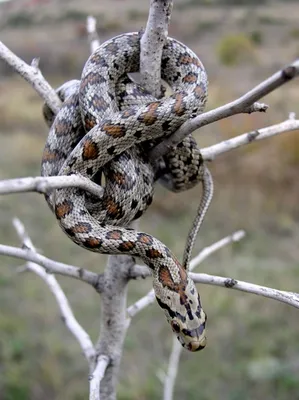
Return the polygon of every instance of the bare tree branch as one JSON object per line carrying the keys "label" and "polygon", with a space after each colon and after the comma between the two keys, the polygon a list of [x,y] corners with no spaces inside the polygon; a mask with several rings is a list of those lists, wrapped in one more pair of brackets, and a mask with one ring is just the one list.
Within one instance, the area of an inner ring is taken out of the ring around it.
{"label": "bare tree branch", "polygon": [[166,375],[164,379],[163,400],[172,400],[173,398],[173,394],[177,375],[181,352],[182,352],[182,347],[176,337],[173,337],[173,339],[172,350],[169,358],[168,367]]}
{"label": "bare tree branch", "polygon": [[223,238],[209,246],[206,247],[200,251],[198,255],[191,260],[190,265],[190,272],[194,269],[212,254],[226,246],[232,243],[241,241],[246,235],[245,231],[243,230],[239,230],[230,235]]}
{"label": "bare tree branch", "polygon": [[[190,269],[191,271],[201,263],[209,256],[213,253],[224,247],[230,243],[240,241],[245,235],[245,231],[237,231],[231,235],[224,238],[209,246],[204,248],[195,258],[191,260],[190,265]],[[144,296],[132,305],[127,309],[127,314],[130,320],[138,313],[146,307],[154,302],[155,296],[153,289]],[[138,265],[137,268],[141,268]],[[142,271],[142,267],[140,270]]]}
{"label": "bare tree branch", "polygon": [[170,20],[173,3],[173,0],[151,0],[148,19],[145,31],[141,39],[140,67],[141,79],[140,84],[153,95],[158,98],[161,97],[161,62],[163,46],[168,36],[168,27]]}
{"label": "bare tree branch", "polygon": [[[127,286],[129,273],[134,266],[135,261],[132,257],[124,256],[110,256],[108,262],[105,272],[105,283],[101,298],[102,315],[101,324],[101,335],[97,347],[97,354],[101,355],[105,355],[114,362],[106,369],[100,389],[100,394],[103,399],[108,400],[115,400],[116,394],[117,377],[120,363],[123,346],[123,342],[127,331],[126,314]],[[154,94],[158,85],[160,91],[160,78],[157,83],[157,76],[147,72],[154,70],[160,74],[161,62],[161,56],[157,60],[156,55],[162,52],[164,42],[161,35],[167,33],[168,24],[170,15],[170,9],[162,5],[161,0],[151,1],[150,15],[155,14],[160,7],[160,19],[154,22],[150,16],[145,35],[141,44],[141,62],[140,69],[141,81],[148,91]],[[159,34],[156,34],[156,22],[159,21]],[[168,17],[163,16],[163,12],[168,12]],[[155,51],[149,52],[149,48],[155,49]],[[169,0],[162,2],[169,5]],[[143,49],[145,41],[147,48]],[[157,5],[157,9],[153,10]]]}
{"label": "bare tree branch", "polygon": [[228,278],[198,273],[191,273],[190,275],[194,282],[224,287],[258,295],[266,297],[292,306],[299,309],[299,293],[278,290],[273,288],[258,285],[238,280],[232,278]]}
{"label": "bare tree branch", "polygon": [[0,244],[0,254],[26,260],[37,264],[43,267],[48,274],[57,274],[72,277],[87,283],[94,287],[99,292],[101,292],[102,286],[102,276],[100,275],[82,268],[77,267],[52,260],[37,253],[27,248],[19,248]]}
{"label": "bare tree branch", "polygon": [[61,106],[61,102],[58,96],[53,88],[49,84],[45,79],[42,74],[38,67],[38,63],[35,59],[32,66],[30,66],[18,57],[11,51],[0,41],[0,58],[1,58],[25,79],[46,102],[54,113],[56,114],[59,110]]}
{"label": "bare tree branch", "polygon": [[259,105],[255,104],[260,99],[279,87],[295,78],[299,73],[299,60],[297,60],[292,63],[265,80],[242,96],[234,101],[210,111],[203,113],[196,117],[187,121],[172,135],[153,149],[150,154],[150,158],[153,160],[159,158],[168,152],[171,147],[176,145],[183,140],[182,139],[195,130],[201,127],[236,114],[243,113],[250,113],[254,111],[266,111],[267,106],[263,104]]}
{"label": "bare tree branch", "polygon": [[[53,189],[76,186],[85,190],[93,194],[99,198],[101,198],[103,194],[103,188],[86,178],[80,176],[72,175],[70,176],[38,177],[30,177],[13,179],[0,181],[0,194],[6,194],[35,191],[39,193],[46,193],[48,190]],[[255,141],[266,139],[279,134],[297,130],[299,129],[299,120],[295,119],[292,113],[292,117],[278,124],[252,131],[218,143],[214,145],[201,149],[201,153],[204,160],[209,161],[214,160],[217,156],[234,149],[251,143]],[[135,278],[138,276],[134,276],[134,270],[132,270],[131,278]]]}
{"label": "bare tree branch", "polygon": [[[56,299],[58,305],[61,313],[62,319],[66,326],[79,343],[82,350],[89,364],[93,363],[95,356],[95,349],[89,336],[87,333],[78,322],[75,317],[70,306],[67,298],[56,279],[54,275],[48,274],[44,268],[32,262],[26,262],[26,269],[35,273],[43,279]],[[19,219],[15,218],[14,217],[13,224],[22,242],[23,246],[31,250],[35,253],[37,253],[35,248],[23,225]]]}
{"label": "bare tree branch", "polygon": [[87,178],[81,176],[73,175],[68,176],[36,177],[29,177],[12,179],[0,181],[0,194],[7,194],[25,192],[30,192],[34,191],[45,194],[48,190],[60,188],[71,187],[75,186],[79,188],[83,189],[101,198],[103,194],[103,188],[91,181]]}
{"label": "bare tree branch", "polygon": [[[190,273],[191,278],[197,283],[201,283],[220,286],[234,289],[267,297],[293,306],[299,309],[299,294],[291,292],[283,291],[246,282],[240,281],[230,278],[225,278],[206,274],[194,273]],[[168,368],[164,381],[164,393],[163,400],[172,400],[179,362],[182,349],[176,338],[173,338],[173,342],[171,354],[169,359]],[[238,231],[230,237],[227,237],[212,245],[206,248],[196,257],[192,260],[190,266],[192,269],[202,262],[206,258],[215,251],[232,241],[240,240],[244,235],[244,231]]]}
{"label": "bare tree branch", "polygon": [[211,146],[201,149],[201,153],[204,160],[211,161],[217,156],[223,153],[253,142],[271,137],[281,133],[288,132],[299,129],[299,120],[291,118],[285,121],[278,124],[263,128],[240,135],[231,139],[226,140]]}
{"label": "bare tree branch", "polygon": [[121,255],[119,256],[110,256],[108,259],[108,264],[105,270],[103,290],[101,294],[101,322],[100,337],[96,346],[98,355],[105,355],[112,361],[107,369],[103,378],[100,390],[101,398],[108,400],[115,400],[116,396],[116,390],[118,374],[126,331],[126,308],[128,283],[127,274],[134,264],[134,258]]}
{"label": "bare tree branch", "polygon": [[148,266],[135,264],[128,272],[128,279],[132,279],[135,280],[140,278],[144,279],[150,276],[152,276],[152,274],[151,270],[147,267]]}
{"label": "bare tree branch", "polygon": [[96,26],[96,19],[92,16],[88,16],[87,18],[86,27],[88,35],[88,39],[90,44],[90,52],[93,53],[100,45],[100,39],[97,33]]}
{"label": "bare tree branch", "polygon": [[[299,294],[291,292],[283,291],[238,280],[205,274],[197,273],[190,273],[190,277],[197,283],[209,284],[238,290],[262,296],[282,302],[299,309]],[[164,380],[164,395],[163,400],[172,400],[173,398],[174,387],[177,374],[179,361],[182,348],[176,339],[174,337],[171,354],[169,360],[167,373]]]}
{"label": "bare tree branch", "polygon": [[102,355],[100,356],[99,356],[97,361],[96,366],[93,372],[90,376],[90,392],[89,399],[92,400],[100,400],[101,396],[100,395],[100,385],[103,378],[105,374],[106,369],[109,363],[109,359],[106,355]]}

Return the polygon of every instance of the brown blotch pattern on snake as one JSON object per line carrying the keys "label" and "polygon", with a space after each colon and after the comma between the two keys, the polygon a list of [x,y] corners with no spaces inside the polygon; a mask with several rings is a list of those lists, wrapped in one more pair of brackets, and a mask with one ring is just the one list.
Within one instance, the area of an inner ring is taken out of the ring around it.
{"label": "brown blotch pattern on snake", "polygon": [[84,122],[86,131],[88,131],[92,129],[97,123],[97,122],[96,118],[92,115],[88,113],[87,113],[85,117],[84,118]]}
{"label": "brown blotch pattern on snake", "polygon": [[183,100],[185,96],[184,94],[180,93],[179,93],[174,96],[174,97],[176,101],[173,107],[173,111],[174,111],[176,115],[181,116],[186,112],[186,108],[184,104]]}
{"label": "brown blotch pattern on snake", "polygon": [[55,126],[56,128],[56,134],[58,137],[61,136],[69,135],[69,123],[66,121],[62,119],[59,119]]}
{"label": "brown blotch pattern on snake", "polygon": [[126,130],[124,126],[119,124],[104,124],[102,128],[104,132],[108,135],[113,137],[114,138],[120,138],[125,136],[126,134]]}
{"label": "brown blotch pattern on snake", "polygon": [[90,249],[95,249],[100,247],[102,243],[102,240],[101,240],[97,238],[94,238],[90,237],[92,238],[87,238],[83,243],[85,244],[83,245]]}
{"label": "brown blotch pattern on snake", "polygon": [[138,233],[137,236],[137,241],[141,243],[151,245],[153,243],[153,239],[150,235],[143,233]]}
{"label": "brown blotch pattern on snake", "polygon": [[114,230],[110,231],[106,234],[106,238],[112,240],[122,240],[122,232],[119,230]]}
{"label": "brown blotch pattern on snake", "polygon": [[198,59],[185,54],[182,54],[178,61],[181,64],[187,65],[188,64],[193,64],[200,67],[201,65],[201,64]]}
{"label": "brown blotch pattern on snake", "polygon": [[57,218],[59,219],[64,218],[73,211],[73,203],[69,200],[65,200],[61,203],[56,205],[55,212]]}
{"label": "brown blotch pattern on snake", "polygon": [[117,185],[121,186],[125,186],[126,185],[128,181],[127,177],[123,174],[117,171],[113,171],[111,168],[107,173],[107,177],[112,181],[114,181]]}
{"label": "brown blotch pattern on snake", "polygon": [[[186,305],[188,299],[185,292],[186,286],[186,281],[187,275],[183,273],[182,275],[180,272],[181,278],[179,282],[180,283],[175,283],[168,268],[164,266],[161,266],[159,270],[158,277],[159,280],[162,285],[172,291],[174,291],[178,293],[180,297],[180,302],[182,305]],[[180,271],[184,271],[181,268]]]}
{"label": "brown blotch pattern on snake", "polygon": [[165,287],[172,288],[174,285],[173,279],[170,272],[168,268],[164,266],[161,266],[159,270],[158,277],[159,280],[161,284]]}
{"label": "brown blotch pattern on snake", "polygon": [[101,111],[105,111],[109,106],[109,105],[102,96],[95,94],[92,100],[92,104],[97,110],[97,112]]}
{"label": "brown blotch pattern on snake", "polygon": [[153,125],[157,120],[159,116],[157,112],[157,110],[160,104],[159,102],[154,102],[150,104],[149,104],[147,108],[147,111],[139,115],[138,120],[138,121],[142,122],[147,126]]}
{"label": "brown blotch pattern on snake", "polygon": [[145,251],[147,257],[151,259],[163,258],[163,254],[159,251],[157,249],[151,248]]}
{"label": "brown blotch pattern on snake", "polygon": [[90,223],[84,222],[82,222],[77,224],[72,227],[72,232],[75,233],[88,233],[92,231],[92,227]]}
{"label": "brown blotch pattern on snake", "polygon": [[134,116],[136,114],[136,110],[133,106],[132,108],[130,108],[122,112],[122,117],[127,118]]}
{"label": "brown blotch pattern on snake", "polygon": [[89,140],[85,140],[83,145],[82,156],[83,160],[93,160],[97,159],[99,152],[97,144],[92,141],[88,139]]}
{"label": "brown blotch pattern on snake", "polygon": [[105,78],[101,76],[93,71],[89,72],[91,73],[88,73],[83,81],[81,81],[80,89],[82,92],[83,93],[87,92],[89,87],[92,85],[96,84],[105,83]]}
{"label": "brown blotch pattern on snake", "polygon": [[186,83],[195,83],[197,81],[198,77],[198,75],[196,73],[190,72],[188,74],[183,77],[182,81]]}
{"label": "brown blotch pattern on snake", "polygon": [[206,92],[206,89],[200,85],[197,85],[194,91],[196,97],[199,98],[204,98],[206,95],[205,90]]}
{"label": "brown blotch pattern on snake", "polygon": [[123,217],[124,213],[123,209],[122,208],[112,197],[108,196],[104,199],[103,200],[103,208],[106,209],[107,215],[111,218],[119,219]]}
{"label": "brown blotch pattern on snake", "polygon": [[118,49],[119,51],[119,46],[118,44],[114,42],[111,42],[105,46],[105,50],[106,50],[114,54],[117,53]]}
{"label": "brown blotch pattern on snake", "polygon": [[122,242],[118,247],[118,250],[125,252],[126,251],[130,251],[135,248],[136,244],[134,242],[130,241],[124,241],[126,242]]}
{"label": "brown blotch pattern on snake", "polygon": [[48,148],[45,148],[43,153],[42,160],[44,162],[55,162],[60,159],[60,158],[56,151],[52,151]]}

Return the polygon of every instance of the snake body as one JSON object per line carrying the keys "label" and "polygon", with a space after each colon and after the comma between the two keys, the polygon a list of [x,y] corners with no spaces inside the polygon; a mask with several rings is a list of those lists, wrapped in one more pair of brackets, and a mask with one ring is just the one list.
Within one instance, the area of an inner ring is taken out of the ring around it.
{"label": "snake body", "polygon": [[[119,35],[103,44],[90,56],[84,67],[81,80],[66,98],[51,126],[42,159],[42,176],[79,174],[99,183],[103,173],[106,182],[103,196],[99,201],[76,188],[59,189],[48,194],[46,198],[64,231],[75,243],[91,251],[108,254],[126,254],[141,258],[153,271],[153,284],[157,301],[182,345],[190,351],[201,350],[206,345],[205,330],[206,316],[202,308],[199,295],[194,284],[187,271],[188,256],[184,256],[183,267],[168,248],[156,238],[144,232],[138,232],[127,227],[130,222],[141,215],[151,202],[157,166],[148,160],[147,151],[152,144],[172,134],[186,120],[203,111],[207,96],[207,77],[202,63],[192,51],[176,40],[169,38],[163,50],[162,63],[162,77],[172,88],[173,94],[158,101],[145,93],[144,99],[139,89],[126,98],[126,106],[122,105],[121,87],[126,84],[126,73],[139,71],[140,38],[137,33]],[[191,186],[203,179],[205,173],[199,151],[194,140],[190,136],[178,146],[174,154],[169,155],[163,160],[168,170],[162,179],[173,190],[178,191]],[[200,216],[193,231],[197,229]]]}

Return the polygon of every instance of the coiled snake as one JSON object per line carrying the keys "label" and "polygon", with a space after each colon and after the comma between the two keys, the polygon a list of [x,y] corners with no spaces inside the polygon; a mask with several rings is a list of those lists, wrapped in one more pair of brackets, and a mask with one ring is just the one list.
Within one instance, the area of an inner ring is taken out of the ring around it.
{"label": "coiled snake", "polygon": [[[191,230],[182,266],[165,245],[151,235],[127,228],[129,223],[140,216],[152,201],[154,181],[161,170],[160,163],[151,163],[147,157],[148,151],[153,145],[172,133],[185,121],[203,111],[207,96],[207,78],[203,65],[194,53],[184,45],[169,37],[163,50],[162,63],[162,78],[171,86],[173,93],[169,97],[158,100],[130,82],[126,73],[139,71],[140,36],[136,33],[121,35],[105,42],[91,55],[84,67],[81,80],[66,94],[61,93],[65,100],[55,119],[50,117],[47,106],[44,110],[51,127],[42,158],[42,176],[78,174],[100,184],[102,173],[105,177],[104,195],[99,200],[77,188],[58,189],[47,194],[46,198],[65,233],[77,244],[91,251],[108,254],[126,254],[141,258],[153,271],[153,284],[157,301],[166,314],[167,319],[182,345],[190,351],[197,351],[206,346],[205,327],[206,318],[194,283],[187,273],[187,269],[193,242],[211,198],[212,186],[205,188],[198,215]],[[162,160],[164,169],[161,179],[171,190],[178,191],[191,187],[209,177],[209,172],[203,167],[201,155],[191,134]]]}

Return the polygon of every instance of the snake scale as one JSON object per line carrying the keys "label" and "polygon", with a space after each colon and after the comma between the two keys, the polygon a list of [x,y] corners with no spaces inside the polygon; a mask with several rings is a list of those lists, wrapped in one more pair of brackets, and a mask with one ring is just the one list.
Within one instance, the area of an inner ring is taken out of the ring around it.
{"label": "snake scale", "polygon": [[191,351],[200,350],[206,346],[205,327],[206,319],[195,284],[189,276],[187,269],[194,240],[212,196],[212,186],[206,186],[197,216],[190,233],[182,265],[165,245],[151,235],[128,228],[130,222],[141,216],[152,200],[154,183],[160,171],[160,181],[173,191],[180,191],[193,186],[199,181],[210,182],[208,170],[204,167],[200,153],[195,141],[190,135],[158,162],[153,164],[148,158],[149,149],[177,130],[183,122],[202,112],[207,98],[207,76],[201,61],[188,47],[169,37],[163,49],[161,77],[170,85],[172,92],[171,96],[156,99],[128,79],[127,73],[139,71],[140,35],[136,33],[127,33],[106,41],[88,58],[83,70],[81,80],[74,83],[70,90],[61,90],[60,94],[64,102],[56,117],[49,115],[49,107],[45,107],[44,112],[50,128],[42,159],[42,176],[49,176],[77,174],[103,185],[101,176],[105,177],[104,193],[101,200],[77,188],[58,189],[47,193],[46,199],[65,233],[78,245],[92,251],[107,254],[126,254],[141,258],[153,272],[153,285],[157,301],[183,347]]}

